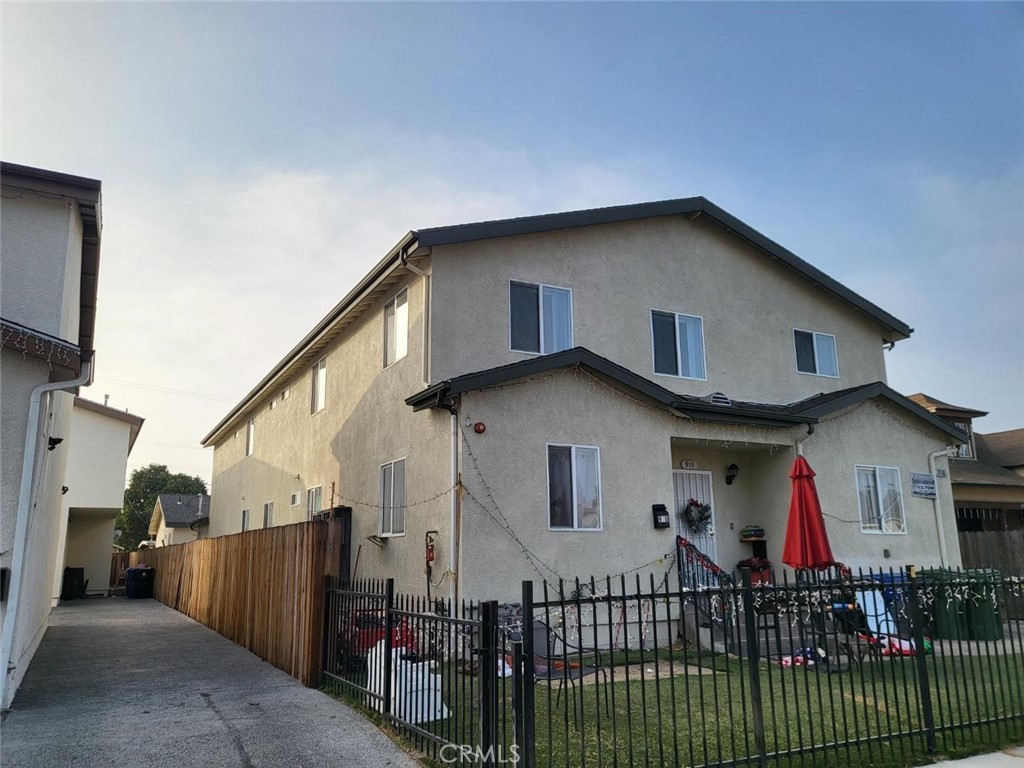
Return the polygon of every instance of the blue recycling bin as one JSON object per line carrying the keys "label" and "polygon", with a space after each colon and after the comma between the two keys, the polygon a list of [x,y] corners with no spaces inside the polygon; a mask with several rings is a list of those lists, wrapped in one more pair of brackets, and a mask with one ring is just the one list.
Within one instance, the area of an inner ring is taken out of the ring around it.
{"label": "blue recycling bin", "polygon": [[153,588],[155,577],[155,568],[147,566],[140,566],[126,569],[126,597],[134,599],[153,597]]}

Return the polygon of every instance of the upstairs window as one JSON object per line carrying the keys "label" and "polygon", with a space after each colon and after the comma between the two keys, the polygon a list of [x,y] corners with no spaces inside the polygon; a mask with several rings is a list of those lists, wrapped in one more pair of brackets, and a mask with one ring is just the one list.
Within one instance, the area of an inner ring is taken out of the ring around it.
{"label": "upstairs window", "polygon": [[250,528],[250,509],[243,509],[241,513],[241,531],[244,532],[248,531]]}
{"label": "upstairs window", "polygon": [[572,309],[572,297],[570,289],[541,284],[510,281],[510,347],[512,351],[540,354],[550,354],[568,349],[573,346]]}
{"label": "upstairs window", "polygon": [[249,456],[252,455],[254,448],[254,442],[255,422],[254,418],[250,418],[247,424],[246,435],[245,456]]}
{"label": "upstairs window", "polygon": [[599,451],[596,447],[548,444],[547,448],[548,456],[548,490],[549,528],[561,530],[600,530],[602,525]]}
{"label": "upstairs window", "polygon": [[832,377],[839,377],[835,337],[828,334],[799,330],[794,330],[794,337],[798,371],[804,373]]}
{"label": "upstairs window", "polygon": [[267,501],[263,507],[263,528],[269,528],[273,526],[273,521],[274,501]]}
{"label": "upstairs window", "polygon": [[307,510],[307,520],[312,520],[313,516],[322,511],[322,486],[318,485],[307,490],[306,500]]}
{"label": "upstairs window", "polygon": [[405,535],[406,486],[405,459],[400,459],[381,465],[380,470],[380,536],[396,536]]}
{"label": "upstairs window", "polygon": [[384,310],[384,357],[383,366],[386,368],[407,355],[408,349],[408,290],[402,290],[397,296],[386,304]]}
{"label": "upstairs window", "polygon": [[902,493],[899,470],[895,468],[867,466],[856,466],[856,473],[858,500],[862,533],[906,533],[906,526],[902,502]]}
{"label": "upstairs window", "polygon": [[290,497],[290,506],[296,507],[300,505],[301,496],[301,492],[293,492]]}
{"label": "upstairs window", "polygon": [[693,379],[706,380],[706,368],[703,333],[703,320],[697,316],[652,310],[652,332],[655,373]]}
{"label": "upstairs window", "polygon": [[319,413],[325,407],[326,393],[326,356],[312,366],[311,373],[311,414]]}
{"label": "upstairs window", "polygon": [[968,435],[970,439],[965,443],[958,446],[957,453],[957,457],[971,459],[975,458],[973,448],[974,437],[973,436],[971,422],[959,421],[954,421],[950,424]]}

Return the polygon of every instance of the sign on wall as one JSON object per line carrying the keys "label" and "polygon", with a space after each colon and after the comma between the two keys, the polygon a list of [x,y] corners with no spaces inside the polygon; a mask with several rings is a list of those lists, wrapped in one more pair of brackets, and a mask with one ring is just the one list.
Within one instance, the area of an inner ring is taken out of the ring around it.
{"label": "sign on wall", "polygon": [[698,465],[696,461],[692,460],[684,460],[686,459],[680,461],[680,469],[687,470],[696,470]]}
{"label": "sign on wall", "polygon": [[912,489],[912,495],[917,497],[930,498],[937,498],[936,478],[933,474],[911,473]]}

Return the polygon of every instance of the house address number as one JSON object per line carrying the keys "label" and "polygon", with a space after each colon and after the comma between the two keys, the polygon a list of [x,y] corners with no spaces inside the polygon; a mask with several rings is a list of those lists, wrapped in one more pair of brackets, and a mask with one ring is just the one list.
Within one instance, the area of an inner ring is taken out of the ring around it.
{"label": "house address number", "polygon": [[680,468],[684,470],[693,470],[697,469],[697,462],[692,460],[680,460]]}

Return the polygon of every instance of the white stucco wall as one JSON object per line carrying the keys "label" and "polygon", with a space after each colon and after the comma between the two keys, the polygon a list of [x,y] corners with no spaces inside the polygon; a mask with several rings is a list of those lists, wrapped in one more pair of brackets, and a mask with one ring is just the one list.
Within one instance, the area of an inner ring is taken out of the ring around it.
{"label": "white stucco wall", "polygon": [[[817,474],[816,481],[830,539],[841,548],[841,559],[852,567],[899,568],[907,564],[939,567],[938,531],[933,500],[913,496],[911,492],[911,472],[929,473],[928,455],[945,447],[949,438],[893,406],[876,400],[865,403],[819,425],[814,435],[804,443],[804,454]],[[906,534],[861,533],[855,473],[855,465],[895,467],[899,469],[906,526]],[[949,566],[958,568],[961,563],[952,492],[948,474],[948,459],[943,455],[936,460],[937,468],[946,470],[947,478],[936,478]]]}
{"label": "white stucco wall", "polygon": [[[241,531],[241,510],[250,509],[251,528],[262,527],[264,502],[273,500],[275,526],[306,520],[306,490],[321,485],[324,509],[331,507],[331,487],[334,482],[334,504],[353,506],[353,562],[361,545],[358,576],[395,576],[400,589],[422,591],[425,586],[423,543],[426,531],[439,530],[435,579],[440,577],[447,562],[450,494],[425,502],[449,489],[449,417],[435,412],[416,414],[402,401],[423,388],[424,279],[409,275],[385,293],[327,349],[327,406],[317,414],[310,414],[311,373],[308,367],[288,383],[289,399],[280,400],[281,384],[273,411],[266,402],[255,412],[254,454],[245,456],[247,414],[240,421],[236,432],[215,445],[213,473],[210,537]],[[366,540],[378,532],[379,465],[400,458],[406,458],[407,535],[390,539],[383,549]],[[406,286],[408,290],[409,330],[407,356],[383,370],[383,306]],[[299,505],[290,506],[290,494],[299,493]]]}
{"label": "white stucco wall", "polygon": [[[62,498],[62,528],[59,541],[52,596],[56,602],[61,592],[64,567],[86,567],[90,594],[102,594],[108,590],[109,564],[115,519],[123,504],[131,426],[123,421],[77,405],[73,408],[68,460],[64,484],[69,490]],[[104,530],[109,529],[109,536],[100,535],[100,522]],[[98,564],[106,561],[106,572]]]}
{"label": "white stucco wall", "polygon": [[[61,514],[61,493],[68,451],[66,442],[52,451],[45,450],[49,436],[65,437],[69,434],[73,396],[61,391],[44,398],[40,419],[40,439],[37,445],[34,481],[34,502],[29,515],[21,591],[15,628],[7,690],[7,701],[2,703],[3,709],[9,705],[47,626],[51,605],[51,591],[63,518]],[[3,525],[5,548],[2,561],[5,567],[10,567],[14,539],[17,502],[21,481],[4,487],[4,512]],[[17,463],[19,474],[25,433],[21,430],[21,446],[13,445],[11,454],[3,460]],[[12,378],[23,378],[29,371],[12,372],[7,369],[10,358],[5,351],[4,362],[5,379],[13,373]],[[23,380],[11,388],[17,390],[37,383]],[[7,621],[8,602],[3,604],[3,622]],[[3,398],[5,402],[11,393],[5,385]],[[23,403],[26,414],[28,409],[27,396]],[[4,430],[6,439],[7,422],[5,417]],[[21,417],[21,424],[25,423],[27,417]]]}
{"label": "white stucco wall", "polygon": [[[769,558],[780,568],[791,494],[789,473],[795,456],[794,440],[805,435],[805,430],[713,425],[683,419],[637,404],[582,375],[569,371],[508,387],[463,395],[462,424],[484,421],[488,429],[481,435],[466,427],[462,474],[470,493],[464,501],[462,582],[465,596],[516,600],[523,579],[539,581],[541,577],[495,518],[504,517],[526,547],[566,578],[600,578],[633,570],[674,549],[674,530],[654,530],[650,505],[663,502],[674,512],[672,472],[683,458],[712,473],[719,565],[731,572],[739,560],[751,556],[751,546],[738,540],[743,526],[756,523],[767,529]],[[880,568],[939,564],[933,502],[910,494],[910,472],[928,472],[927,454],[944,446],[942,435],[892,407],[870,402],[819,426],[804,444],[804,453],[817,473],[818,489],[835,557],[853,567]],[[598,446],[601,451],[602,531],[548,531],[546,443]],[[901,475],[907,534],[861,534],[855,476],[856,464],[898,467]],[[960,564],[948,479],[939,483],[950,566]],[[659,582],[667,566],[657,563],[638,570],[644,585],[652,572]],[[732,462],[740,466],[740,475],[731,487],[724,482],[725,468]],[[473,497],[491,509],[490,516]]]}
{"label": "white stucco wall", "polygon": [[[37,330],[77,343],[81,253],[81,223],[74,204],[64,200],[48,200],[27,192],[12,200],[5,199],[0,211],[0,227],[3,233],[3,258],[0,262],[0,302],[4,317]],[[5,197],[20,192],[5,188]]]}
{"label": "white stucco wall", "polygon": [[[433,377],[434,381],[531,357],[509,351],[509,279],[551,284],[573,289],[574,342],[676,392],[700,395],[719,390],[734,399],[787,404],[818,393],[886,379],[880,328],[875,322],[703,218],[691,222],[680,216],[494,239],[434,248]],[[697,315],[703,317],[708,381],[693,381],[653,373],[651,309]],[[795,328],[835,335],[841,376],[834,378],[797,373],[793,334]]]}
{"label": "white stucco wall", "polygon": [[87,582],[87,595],[103,595],[108,593],[115,518],[102,513],[91,514],[85,511],[72,510],[68,521],[67,534],[67,542],[64,563],[66,567],[86,569],[84,576]]}

